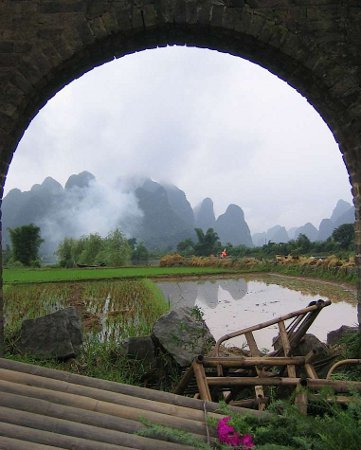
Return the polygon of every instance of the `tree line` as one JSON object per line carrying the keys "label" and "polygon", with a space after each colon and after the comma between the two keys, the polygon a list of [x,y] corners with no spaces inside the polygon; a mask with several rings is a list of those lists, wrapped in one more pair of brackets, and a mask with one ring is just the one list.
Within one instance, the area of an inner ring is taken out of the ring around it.
{"label": "tree line", "polygon": [[222,249],[226,248],[228,256],[237,257],[252,256],[261,257],[268,257],[278,255],[290,255],[297,256],[311,254],[320,254],[344,252],[353,252],[355,243],[354,228],[354,224],[343,224],[334,230],[331,236],[324,241],[312,241],[304,234],[300,234],[297,238],[284,243],[276,243],[271,241],[260,247],[249,248],[241,245],[235,246],[230,243],[221,243],[217,234],[212,228],[208,229],[205,233],[199,228],[195,229],[198,241],[194,242],[189,238],[178,243],[177,250],[182,256],[200,256],[219,255]]}
{"label": "tree line", "polygon": [[[233,257],[253,256],[263,258],[271,257],[277,255],[290,255],[297,256],[311,254],[317,255],[344,252],[353,252],[355,243],[354,230],[354,224],[343,224],[334,230],[332,234],[327,240],[312,242],[305,234],[300,234],[297,238],[284,243],[275,243],[270,241],[261,247],[250,248],[242,246],[235,246],[230,243],[221,243],[217,233],[211,228],[204,232],[200,227],[195,229],[197,241],[186,239],[178,243],[177,252],[184,256],[201,256],[220,255],[222,249],[226,249],[227,255]],[[60,243],[55,253],[59,266],[64,267],[87,266],[93,265],[100,266],[123,266],[129,264],[147,264],[150,253],[141,241],[139,244],[135,238],[127,239],[121,230],[117,229],[110,232],[105,238],[96,233],[83,236],[78,239],[66,238]],[[34,224],[30,224],[15,228],[9,228],[11,248],[5,251],[5,262],[12,265],[19,264],[26,266],[40,266],[40,260],[38,255],[40,246],[43,241],[40,228]]]}
{"label": "tree line", "polygon": [[[127,239],[119,229],[116,229],[103,238],[97,233],[83,236],[78,239],[72,238],[66,238],[59,244],[55,253],[59,266],[69,268],[79,266],[123,266],[129,264],[148,263],[149,253],[143,243],[137,241],[135,238]],[[33,224],[29,224],[9,230],[11,245],[11,249],[7,249],[7,254],[5,260],[12,265],[20,264],[26,266],[39,266],[40,262],[38,254],[40,246],[43,241],[40,228]]]}

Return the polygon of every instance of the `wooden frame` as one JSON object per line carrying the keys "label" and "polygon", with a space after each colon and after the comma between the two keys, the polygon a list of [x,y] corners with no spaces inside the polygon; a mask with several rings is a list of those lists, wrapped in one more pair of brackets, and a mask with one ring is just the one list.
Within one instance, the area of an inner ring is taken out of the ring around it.
{"label": "wooden frame", "polygon": [[[224,335],[217,342],[215,346],[215,356],[211,357],[200,355],[194,360],[191,366],[186,372],[175,390],[176,394],[184,394],[191,385],[191,380],[195,378],[196,383],[197,397],[209,401],[218,401],[222,399],[233,405],[246,406],[264,410],[268,399],[264,390],[269,387],[290,389],[294,391],[295,402],[302,413],[307,413],[307,390],[316,391],[327,386],[339,393],[354,391],[361,392],[361,382],[334,381],[329,379],[319,379],[313,363],[317,355],[317,351],[312,351],[304,356],[294,356],[293,352],[298,345],[317,316],[323,308],[330,305],[330,301],[319,300],[310,304],[305,308],[265,322]],[[254,332],[274,325],[278,326],[279,334],[274,344],[277,349],[266,355],[261,354],[254,336]],[[249,349],[249,355],[239,356],[221,356],[221,345],[229,339],[242,335],[246,338]],[[246,398],[242,400],[235,400],[239,393],[252,387],[255,391],[253,398]],[[330,369],[328,377],[339,365],[361,363],[361,359],[337,363]],[[286,327],[286,321],[292,319],[291,323]]]}

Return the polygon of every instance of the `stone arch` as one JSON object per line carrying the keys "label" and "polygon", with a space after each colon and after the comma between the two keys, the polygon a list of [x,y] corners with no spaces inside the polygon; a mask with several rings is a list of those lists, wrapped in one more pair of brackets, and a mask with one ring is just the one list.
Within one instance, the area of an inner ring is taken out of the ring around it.
{"label": "stone arch", "polygon": [[[0,19],[1,25],[0,46],[0,175],[2,192],[12,155],[29,123],[43,105],[65,85],[98,65],[136,51],[174,44],[204,47],[224,52],[250,60],[266,68],[287,82],[308,99],[328,125],[340,147],[350,178],[356,211],[356,237],[357,255],[361,255],[361,227],[360,223],[361,197],[361,167],[360,163],[361,113],[361,53],[360,34],[361,12],[357,1],[340,2],[336,0],[305,0],[301,2],[290,0],[99,0],[46,0],[39,2],[26,2],[19,0],[4,0],[0,6]],[[361,288],[358,295],[361,303]]]}

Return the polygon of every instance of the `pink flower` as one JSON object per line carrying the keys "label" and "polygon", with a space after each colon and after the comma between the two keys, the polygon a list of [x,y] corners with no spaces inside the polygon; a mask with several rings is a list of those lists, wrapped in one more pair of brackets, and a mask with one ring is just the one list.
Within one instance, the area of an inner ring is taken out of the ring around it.
{"label": "pink flower", "polygon": [[222,418],[224,419],[219,420],[217,427],[218,438],[220,443],[232,446],[233,447],[239,447],[244,450],[252,449],[255,445],[252,436],[249,434],[245,434],[241,436],[238,432],[235,431],[234,427],[228,424],[228,423],[231,418],[230,416]]}
{"label": "pink flower", "polygon": [[253,448],[255,445],[253,441],[252,435],[248,434],[244,434],[241,438],[241,442],[242,448],[247,449],[247,450]]}
{"label": "pink flower", "polygon": [[233,446],[234,447],[240,446],[242,443],[242,439],[239,433],[235,431],[234,427],[228,424],[229,419],[230,421],[230,417],[225,417],[219,421],[217,427],[218,438],[220,442],[221,443]]}

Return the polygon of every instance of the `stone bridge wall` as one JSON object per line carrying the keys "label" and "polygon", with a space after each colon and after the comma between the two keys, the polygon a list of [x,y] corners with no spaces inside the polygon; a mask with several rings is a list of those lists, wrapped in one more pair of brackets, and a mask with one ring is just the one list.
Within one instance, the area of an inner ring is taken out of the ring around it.
{"label": "stone bridge wall", "polygon": [[46,101],[65,85],[100,64],[139,50],[174,44],[204,47],[230,53],[258,63],[286,81],[309,100],[327,123],[339,145],[350,176],[357,216],[356,233],[357,253],[361,255],[361,157],[360,153],[361,123],[361,8],[359,0],[118,0],[2,0],[0,4],[0,179],[2,188],[13,153],[29,123]]}

